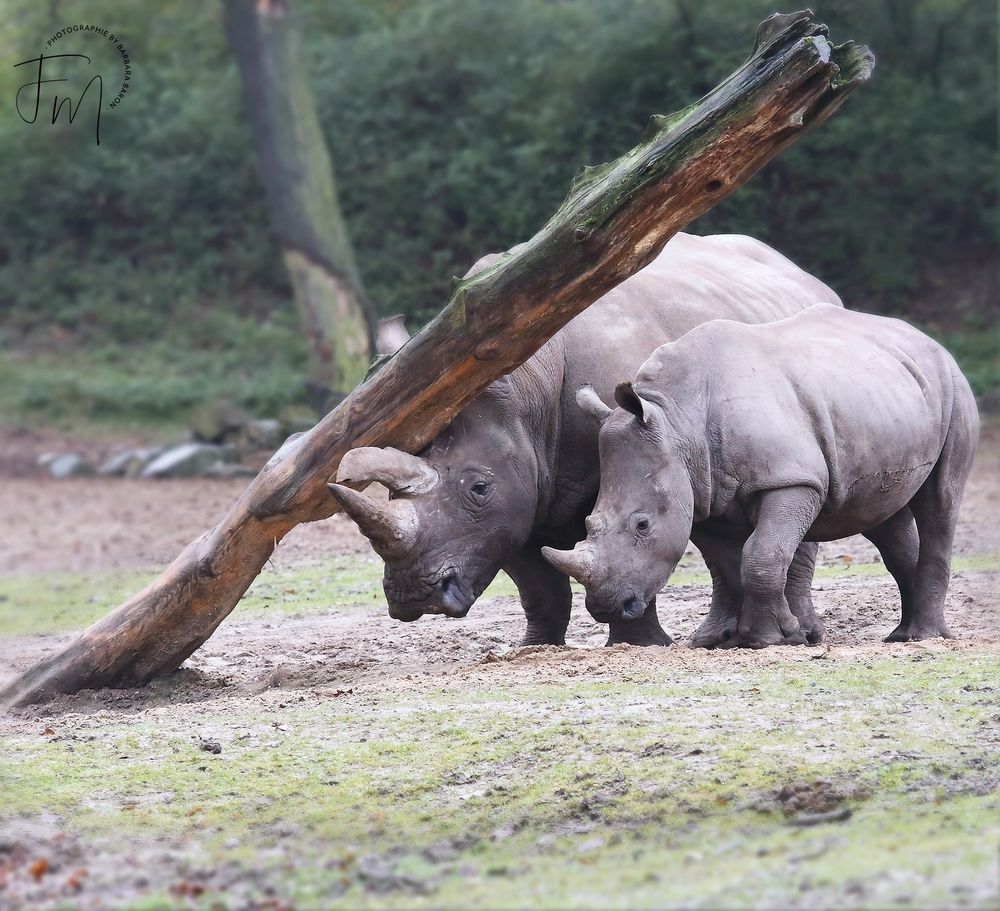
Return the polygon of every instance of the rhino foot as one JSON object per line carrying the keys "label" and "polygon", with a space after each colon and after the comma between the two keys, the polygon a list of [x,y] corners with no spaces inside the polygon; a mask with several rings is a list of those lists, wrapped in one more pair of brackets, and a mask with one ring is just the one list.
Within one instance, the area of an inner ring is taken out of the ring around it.
{"label": "rhino foot", "polygon": [[656,608],[656,600],[654,597],[646,606],[642,614],[637,618],[626,620],[618,618],[612,619],[609,625],[609,636],[605,647],[619,644],[629,644],[639,646],[669,646],[674,642],[659,624]]}
{"label": "rhino foot", "polygon": [[533,629],[529,626],[526,631],[520,642],[520,646],[548,645],[565,646],[565,632],[542,629]]}
{"label": "rhino foot", "polygon": [[673,644],[672,638],[662,629],[638,634],[616,632],[612,628],[605,646],[609,647],[618,644],[629,644],[637,646],[669,646]]}
{"label": "rhino foot", "polygon": [[928,623],[922,624],[901,622],[883,641],[888,642],[898,642],[915,641],[934,638],[943,638],[948,639],[955,637],[943,622],[939,623]]}
{"label": "rhino foot", "polygon": [[695,631],[690,640],[688,647],[712,649],[725,646],[737,635],[737,619],[734,617],[723,620],[707,620]]}
{"label": "rhino foot", "polygon": [[737,633],[727,640],[715,647],[724,648],[743,648],[760,649],[773,646],[798,646],[816,644],[819,640],[810,638],[812,631],[804,627],[800,627],[788,633],[783,633],[779,628],[763,631],[752,631],[748,633]]}
{"label": "rhino foot", "polygon": [[823,642],[825,635],[825,628],[822,621],[811,604],[808,602],[804,604],[791,604],[792,612],[798,621],[800,629],[804,631],[806,636],[806,643],[811,645]]}

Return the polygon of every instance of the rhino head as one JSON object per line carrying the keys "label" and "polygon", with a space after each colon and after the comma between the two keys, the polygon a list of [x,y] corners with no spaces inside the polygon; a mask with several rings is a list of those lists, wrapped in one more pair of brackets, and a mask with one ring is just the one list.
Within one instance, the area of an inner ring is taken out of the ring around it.
{"label": "rhino head", "polygon": [[666,582],[686,549],[692,526],[693,490],[685,461],[672,440],[671,430],[660,405],[637,394],[629,382],[619,385],[614,396],[621,408],[611,410],[588,385],[578,390],[577,403],[601,422],[599,445],[601,469],[600,491],[593,511],[586,521],[587,539],[568,552],[542,547],[542,554],[554,567],[579,581],[586,589],[586,607],[598,622],[638,618]]}
{"label": "rhino head", "polygon": [[[350,451],[342,460],[331,494],[366,536],[385,563],[383,585],[391,617],[410,622],[427,613],[463,617],[501,568],[526,543],[533,524],[538,500],[538,465],[529,437],[509,411],[501,384],[462,412],[419,457],[393,449],[368,447]],[[390,501],[381,503],[345,485],[357,486],[376,480],[390,489]]]}

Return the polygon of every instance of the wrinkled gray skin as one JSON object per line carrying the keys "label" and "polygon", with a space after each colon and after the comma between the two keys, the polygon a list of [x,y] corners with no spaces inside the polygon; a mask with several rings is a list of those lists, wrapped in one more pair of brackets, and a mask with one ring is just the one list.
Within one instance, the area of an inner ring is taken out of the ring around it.
{"label": "wrinkled gray skin", "polygon": [[[463,617],[502,567],[515,580],[527,618],[524,644],[563,643],[571,606],[569,579],[541,558],[541,545],[568,548],[585,536],[584,520],[593,506],[600,480],[596,424],[578,409],[573,398],[580,384],[590,383],[609,400],[616,382],[631,374],[656,347],[717,316],[759,323],[787,316],[816,301],[841,302],[831,290],[761,242],[737,235],[703,237],[681,234],[672,239],[655,261],[614,289],[573,320],[520,368],[492,385],[420,454],[440,479],[430,491],[415,495],[405,482],[396,483],[393,498],[413,505],[416,514],[405,513],[405,547],[387,545],[335,484],[331,488],[386,561],[384,587],[391,617],[411,622],[427,612]],[[670,640],[658,623],[651,593],[641,619],[629,623],[612,617],[609,643],[668,644]],[[807,605],[816,546],[806,545],[801,556],[804,583],[788,596]],[[495,262],[501,255],[486,256],[472,268],[470,276]],[[371,479],[363,471],[345,479],[359,484]],[[711,542],[701,548],[712,564]]]}
{"label": "wrinkled gray skin", "polygon": [[[826,541],[861,532],[875,544],[901,592],[902,619],[887,642],[949,635],[944,616],[954,532],[962,495],[978,439],[979,422],[974,396],[951,356],[934,341],[903,322],[819,305],[773,324],[749,326],[729,321],[711,321],[652,354],[633,383],[616,389],[617,409],[605,415],[600,433],[601,485],[587,540],[570,553],[545,550],[547,559],[586,582],[588,607],[598,616],[627,614],[661,590],[683,551],[692,526],[729,543],[730,558],[716,561],[740,595],[713,609],[694,641],[703,646],[800,644],[807,633],[786,597],[786,575],[802,542]],[[580,403],[593,413],[593,403],[583,391]]]}

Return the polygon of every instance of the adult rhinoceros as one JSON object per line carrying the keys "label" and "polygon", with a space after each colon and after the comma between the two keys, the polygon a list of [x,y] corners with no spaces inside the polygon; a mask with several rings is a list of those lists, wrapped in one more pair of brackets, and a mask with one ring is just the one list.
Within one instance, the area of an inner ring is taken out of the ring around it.
{"label": "adult rhinoceros", "polygon": [[[612,401],[615,385],[633,374],[653,350],[706,321],[722,317],[756,324],[785,317],[818,302],[841,303],[831,289],[761,242],[741,235],[696,236],[678,233],[654,261],[593,304],[561,330],[528,361],[482,393],[417,457],[393,449],[363,448],[347,453],[338,473],[338,482],[380,481],[391,489],[390,503],[383,505],[343,485],[331,484],[331,492],[385,560],[384,589],[391,617],[410,622],[429,612],[462,617],[502,568],[515,582],[528,621],[523,644],[562,644],[571,612],[570,580],[541,557],[540,547],[569,548],[586,536],[584,521],[594,505],[599,486],[598,427],[574,402],[578,387],[589,383],[605,401]],[[804,544],[789,573],[788,602],[818,639],[822,632],[808,596],[817,546]],[[612,619],[608,643],[670,644],[657,619],[654,598],[640,620]],[[725,587],[726,574],[713,568],[713,541],[695,538],[714,579],[713,603],[739,597]],[[469,275],[490,266],[502,254],[491,254],[476,262]]]}

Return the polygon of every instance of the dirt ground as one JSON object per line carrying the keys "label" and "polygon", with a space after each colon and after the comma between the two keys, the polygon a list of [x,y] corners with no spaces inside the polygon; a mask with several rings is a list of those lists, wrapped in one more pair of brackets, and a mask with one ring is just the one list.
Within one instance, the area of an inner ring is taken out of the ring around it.
{"label": "dirt ground", "polygon": [[[0,907],[132,907],[323,907],[325,902],[282,891],[281,868],[239,857],[238,846],[224,842],[209,874],[184,852],[192,837],[175,828],[139,835],[125,855],[89,814],[137,805],[119,795],[102,808],[101,799],[70,795],[47,804],[44,777],[29,786],[24,762],[42,761],[38,740],[112,751],[170,753],[157,738],[200,739],[207,758],[216,737],[227,751],[264,713],[277,731],[295,708],[309,719],[286,723],[306,741],[318,717],[340,698],[361,706],[335,723],[359,725],[361,717],[396,719],[428,710],[442,698],[451,712],[470,712],[464,729],[475,728],[494,694],[524,693],[518,711],[547,713],[545,693],[556,691],[590,706],[614,751],[613,718],[596,705],[611,694],[625,706],[642,704],[642,685],[693,680],[716,695],[760,677],[780,688],[816,672],[818,658],[862,680],[869,673],[898,677],[922,657],[938,660],[942,669],[982,664],[994,678],[1000,666],[1000,609],[997,604],[995,555],[1000,551],[1000,426],[988,427],[963,509],[947,616],[956,640],[894,645],[880,643],[898,620],[898,594],[887,575],[852,570],[878,561],[873,549],[862,537],[823,545],[814,598],[829,635],[823,647],[722,653],[685,649],[602,648],[606,631],[591,620],[577,594],[566,648],[516,648],[525,621],[515,598],[485,597],[463,621],[429,617],[410,625],[391,621],[378,603],[351,610],[241,618],[238,610],[179,673],[141,690],[88,692],[0,718],[0,735],[22,763],[8,766],[20,809],[12,815],[0,807]],[[58,482],[40,478],[31,469],[32,457],[5,451],[9,476],[0,483],[0,577],[160,567],[223,513],[242,489],[241,481],[148,482],[93,479]],[[369,561],[371,549],[349,521],[338,517],[295,530],[278,549],[271,568],[289,577],[336,554]],[[373,906],[448,903],[447,879],[415,877],[432,891],[410,888],[393,863],[379,874],[381,859],[359,864],[339,901]],[[809,906],[923,903],[917,884],[892,893],[866,881],[852,893],[850,876],[814,889],[740,896],[733,907]],[[700,582],[668,586],[659,617],[676,640],[690,635],[707,609],[708,586]],[[994,722],[977,727],[968,748],[996,760],[991,770],[969,765],[975,793],[996,797],[1000,698],[989,686],[982,703]],[[7,637],[0,628],[0,684],[68,639],[68,633]],[[957,905],[996,908],[997,882],[988,878],[950,885]],[[554,906],[569,896],[585,906],[648,904],[639,885],[613,900],[598,890],[587,899],[570,892],[554,892]],[[267,851],[303,851],[301,824],[288,818],[268,835]],[[932,700],[907,734],[947,749]],[[713,701],[702,736],[741,738],[741,723],[724,724],[728,707]],[[156,800],[158,762],[147,755],[149,776],[135,801]],[[637,824],[602,820],[614,845]],[[681,905],[711,904],[712,891],[678,893]],[[866,750],[878,722],[859,713],[857,723]],[[820,799],[818,812],[837,813],[847,798]],[[538,899],[518,891],[497,893],[523,905]],[[851,699],[849,687],[831,704],[839,714]],[[431,726],[423,734],[437,744],[441,729]],[[787,724],[779,715],[763,719],[777,729]],[[453,853],[483,851],[456,842]],[[851,761],[848,747],[830,767]],[[847,787],[810,782],[800,788]],[[744,733],[759,736],[759,718]],[[994,826],[992,840],[995,856],[1000,834]],[[398,772],[386,762],[388,780]]]}

